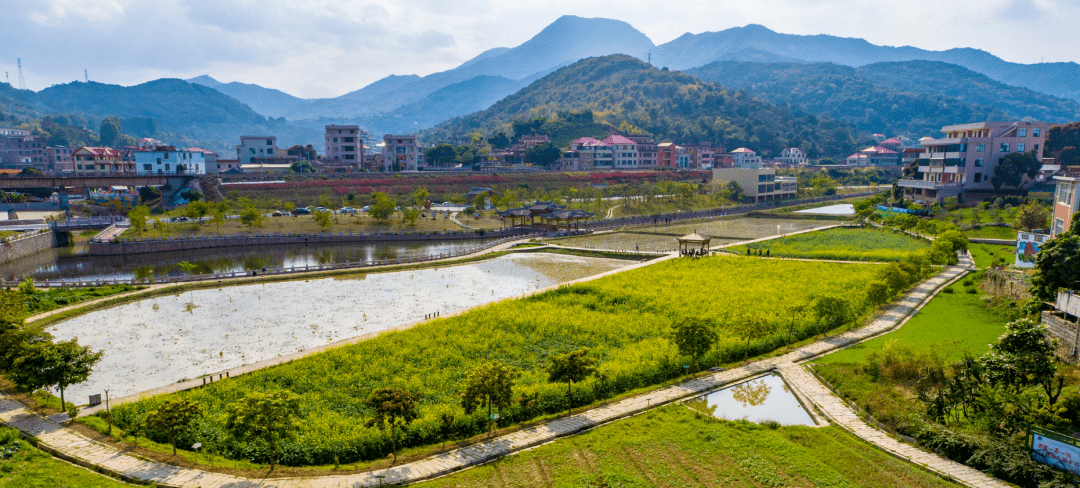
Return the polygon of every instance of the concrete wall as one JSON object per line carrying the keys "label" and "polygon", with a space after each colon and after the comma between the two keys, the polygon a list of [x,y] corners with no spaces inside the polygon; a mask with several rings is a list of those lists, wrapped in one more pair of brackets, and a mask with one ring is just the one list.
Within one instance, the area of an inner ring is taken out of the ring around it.
{"label": "concrete wall", "polygon": [[481,235],[475,232],[428,234],[402,233],[398,234],[342,234],[279,235],[227,236],[221,237],[190,239],[139,240],[112,242],[90,241],[89,246],[89,255],[123,255],[227,247],[317,243],[374,242],[403,242],[494,239],[531,232],[528,228],[500,231],[489,231]]}
{"label": "concrete wall", "polygon": [[1041,319],[1042,323],[1046,325],[1049,329],[1049,335],[1058,340],[1057,353],[1059,359],[1069,364],[1078,364],[1078,359],[1076,353],[1077,326],[1075,320],[1070,320],[1058,311],[1043,311]]}
{"label": "concrete wall", "polygon": [[0,263],[4,263],[12,261],[46,250],[51,249],[55,244],[55,238],[53,232],[47,230],[46,232],[0,244]]}

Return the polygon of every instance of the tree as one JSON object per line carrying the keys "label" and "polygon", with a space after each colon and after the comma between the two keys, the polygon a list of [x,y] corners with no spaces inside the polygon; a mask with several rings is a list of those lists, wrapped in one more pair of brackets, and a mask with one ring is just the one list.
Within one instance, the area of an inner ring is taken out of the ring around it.
{"label": "tree", "polygon": [[742,189],[737,182],[731,181],[725,186],[725,190],[727,194],[728,199],[734,201],[738,201],[742,199],[744,195]]}
{"label": "tree", "polygon": [[1023,181],[1024,176],[1030,178],[1034,178],[1042,166],[1034,151],[1020,153],[1012,153],[1002,158],[999,163],[994,169],[993,175],[991,181],[995,189],[999,189],[1003,186],[1010,186],[1019,188]]}
{"label": "tree", "polygon": [[311,162],[304,160],[306,161],[301,161],[295,162],[290,165],[290,171],[297,173],[314,173],[316,172],[314,168],[310,163]]}
{"label": "tree", "polygon": [[809,304],[804,301],[796,301],[788,304],[785,308],[785,312],[791,316],[791,321],[788,328],[786,344],[790,346],[792,336],[795,326],[796,319],[807,311]]}
{"label": "tree", "polygon": [[150,214],[150,210],[147,206],[139,205],[133,208],[128,214],[128,219],[132,226],[138,234],[140,234],[145,231],[148,218]]}
{"label": "tree", "polygon": [[429,198],[430,194],[426,187],[419,187],[413,194],[413,198],[415,205],[422,207],[425,206]]}
{"label": "tree", "polygon": [[813,310],[818,321],[823,327],[825,331],[837,327],[854,320],[855,316],[854,311],[850,303],[842,297],[827,295],[816,298],[813,304]]}
{"label": "tree", "polygon": [[581,382],[596,372],[595,359],[588,357],[588,349],[584,348],[565,354],[552,357],[552,361],[547,369],[549,382],[560,383],[565,381],[568,385],[568,415],[572,415],[572,382]]}
{"label": "tree", "polygon": [[550,142],[531,147],[525,151],[525,161],[538,166],[549,166],[562,156],[561,150]]}
{"label": "tree", "polygon": [[220,225],[225,221],[227,214],[227,205],[225,202],[221,202],[214,206],[211,213],[211,217],[210,222],[216,226],[219,231],[220,229]]}
{"label": "tree", "polygon": [[396,463],[396,446],[395,429],[399,427],[403,429],[418,417],[417,404],[419,394],[395,388],[381,388],[372,392],[364,404],[374,411],[374,417],[366,423],[368,427],[375,425],[382,431],[389,427],[392,447],[393,463]]}
{"label": "tree", "polygon": [[693,367],[696,372],[698,358],[707,353],[712,347],[718,337],[716,333],[709,323],[699,318],[693,317],[688,317],[673,323],[673,341],[677,346],[681,354],[691,357]]}
{"label": "tree", "polygon": [[197,222],[201,223],[201,219],[209,213],[210,209],[210,205],[200,200],[195,200],[187,204],[184,209],[184,216]]}
{"label": "tree", "polygon": [[243,398],[227,406],[226,419],[226,429],[237,441],[266,444],[270,457],[270,471],[273,471],[276,461],[276,455],[282,441],[296,438],[296,431],[300,426],[297,418],[300,413],[300,397],[292,392],[280,390],[271,392],[253,391]]}
{"label": "tree", "polygon": [[315,160],[317,157],[317,153],[311,144],[306,145],[308,146],[294,145],[287,149],[287,154],[294,156],[299,156],[303,160]]}
{"label": "tree", "polygon": [[488,141],[492,147],[499,149],[505,148],[510,145],[510,140],[505,132],[500,131],[496,134],[488,139]]}
{"label": "tree", "polygon": [[56,387],[60,392],[62,412],[66,410],[64,391],[70,385],[84,382],[91,372],[94,365],[101,360],[104,353],[92,351],[88,346],[80,346],[75,339],[55,343],[44,341],[31,343],[22,348],[19,356],[14,359],[11,371],[12,380],[21,387],[31,391],[46,387]]}
{"label": "tree", "polygon": [[166,436],[173,448],[173,456],[177,454],[177,437],[190,427],[195,420],[202,415],[202,407],[199,403],[186,399],[168,400],[156,409],[148,414],[146,421],[148,429],[159,432]]}
{"label": "tree", "polygon": [[101,123],[99,131],[100,144],[107,147],[115,146],[122,134],[122,128],[120,120],[116,116],[111,116],[104,119]]}
{"label": "tree", "polygon": [[387,221],[395,210],[396,203],[385,194],[381,192],[373,192],[371,197],[372,197],[373,202],[369,210],[371,217],[379,221]]}
{"label": "tree", "polygon": [[425,151],[425,160],[430,164],[434,166],[449,166],[454,164],[457,158],[458,153],[452,145],[446,143],[442,143]]}
{"label": "tree", "polygon": [[421,211],[419,208],[410,207],[406,208],[403,208],[401,212],[402,216],[402,222],[407,224],[414,227],[416,223],[419,218]]}
{"label": "tree", "polygon": [[743,362],[748,358],[749,346],[752,339],[765,336],[773,332],[773,326],[768,322],[768,318],[761,310],[752,310],[739,318],[732,328],[736,335],[740,338],[746,339],[746,344],[744,350]]}
{"label": "tree", "polygon": [[241,212],[240,219],[241,223],[242,223],[250,228],[260,227],[265,216],[255,208],[249,206]]}
{"label": "tree", "polygon": [[881,280],[872,282],[867,285],[867,301],[875,308],[887,302],[890,296],[890,290],[888,284]]}
{"label": "tree", "polygon": [[1032,202],[1020,207],[1014,222],[1014,227],[1025,231],[1029,231],[1037,229],[1045,229],[1049,220],[1049,212],[1047,208],[1034,202]]}
{"label": "tree", "polygon": [[316,211],[313,215],[313,219],[319,227],[325,231],[329,229],[333,224],[331,220],[331,213],[328,211]]}
{"label": "tree", "polygon": [[1033,295],[1040,301],[1055,301],[1059,288],[1074,289],[1078,287],[1080,278],[1080,235],[1069,232],[1060,235],[1043,243],[1042,247],[1037,255],[1035,263],[1036,273],[1032,280],[1032,287]]}
{"label": "tree", "polygon": [[1017,392],[1032,385],[1042,385],[1053,405],[1057,397],[1051,394],[1053,378],[1057,371],[1054,342],[1047,334],[1047,327],[1030,319],[1024,318],[1006,324],[1006,330],[996,343],[990,344],[990,350],[979,359],[990,382],[1011,387]]}
{"label": "tree", "polygon": [[39,169],[31,166],[28,166],[23,168],[20,172],[20,176],[41,176],[45,174]]}
{"label": "tree", "polygon": [[486,408],[490,420],[494,409],[507,408],[511,404],[514,381],[519,374],[517,370],[501,361],[485,361],[468,373],[462,394],[460,403],[466,414],[470,415],[478,408]]}

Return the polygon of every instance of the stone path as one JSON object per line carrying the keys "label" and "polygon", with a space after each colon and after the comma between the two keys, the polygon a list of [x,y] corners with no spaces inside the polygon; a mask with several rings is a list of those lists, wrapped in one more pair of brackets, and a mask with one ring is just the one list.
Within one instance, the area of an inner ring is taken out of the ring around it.
{"label": "stone path", "polygon": [[966,255],[961,265],[948,268],[920,284],[868,326],[826,338],[777,356],[759,360],[583,412],[401,466],[359,474],[322,476],[309,478],[249,479],[141,460],[110,446],[97,443],[74,431],[30,412],[19,402],[0,396],[0,421],[37,438],[43,449],[70,461],[104,471],[118,478],[140,480],[170,487],[279,487],[283,488],[316,487],[363,487],[423,480],[441,476],[515,452],[642,412],[650,408],[696,396],[772,370],[778,370],[808,398],[838,424],[888,451],[973,486],[1007,486],[975,471],[891,439],[881,431],[869,427],[797,363],[886,332],[902,324],[932,296],[940,286],[964,275],[971,263]]}

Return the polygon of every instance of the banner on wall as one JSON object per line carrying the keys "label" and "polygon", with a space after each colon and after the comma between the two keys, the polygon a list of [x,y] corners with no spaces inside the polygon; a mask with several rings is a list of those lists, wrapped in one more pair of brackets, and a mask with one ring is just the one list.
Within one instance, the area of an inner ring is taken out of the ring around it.
{"label": "banner on wall", "polygon": [[1029,268],[1034,267],[1036,257],[1043,243],[1051,237],[1046,234],[1042,234],[1027,232],[1018,232],[1017,236],[1015,266],[1023,268]]}
{"label": "banner on wall", "polygon": [[1032,459],[1043,464],[1066,471],[1075,476],[1080,476],[1080,443],[1077,439],[1052,432],[1044,429],[1032,428],[1029,432],[1029,438],[1031,439]]}

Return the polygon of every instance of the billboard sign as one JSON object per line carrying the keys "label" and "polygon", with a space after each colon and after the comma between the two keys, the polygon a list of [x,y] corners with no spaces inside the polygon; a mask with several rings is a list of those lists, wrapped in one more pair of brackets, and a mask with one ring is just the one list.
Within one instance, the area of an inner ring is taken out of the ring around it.
{"label": "billboard sign", "polygon": [[1031,441],[1032,459],[1043,464],[1066,471],[1075,476],[1080,476],[1080,443],[1077,439],[1052,432],[1044,429],[1032,428],[1029,434]]}
{"label": "billboard sign", "polygon": [[1029,232],[1018,232],[1016,244],[1016,256],[1014,265],[1017,267],[1026,268],[1034,267],[1036,257],[1043,243],[1051,237],[1048,235]]}

